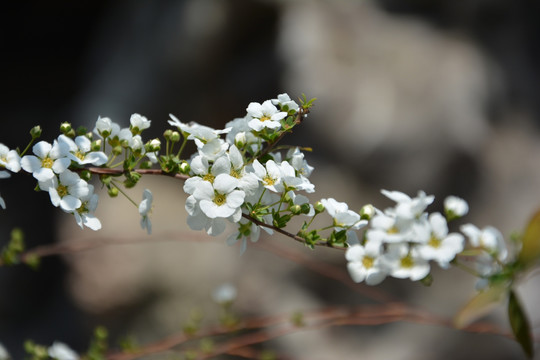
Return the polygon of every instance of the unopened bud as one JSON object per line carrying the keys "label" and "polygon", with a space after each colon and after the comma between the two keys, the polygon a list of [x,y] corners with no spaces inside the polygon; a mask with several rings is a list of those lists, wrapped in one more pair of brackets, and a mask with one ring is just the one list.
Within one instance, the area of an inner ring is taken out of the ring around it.
{"label": "unopened bud", "polygon": [[102,141],[103,140],[99,139],[93,142],[92,142],[91,146],[91,150],[94,151],[100,151],[102,146]]}
{"label": "unopened bud", "polygon": [[92,175],[90,171],[88,170],[82,170],[80,173],[80,178],[88,182],[91,178]]}
{"label": "unopened bud", "polygon": [[65,135],[69,132],[71,131],[72,127],[70,123],[68,122],[63,122],[60,126],[60,131]]}
{"label": "unopened bud", "polygon": [[163,136],[166,140],[170,140],[172,134],[172,130],[168,129],[165,132],[164,130]]}
{"label": "unopened bud", "polygon": [[120,155],[123,151],[123,150],[122,146],[118,145],[119,146],[115,146],[112,150],[112,153],[115,155]]}
{"label": "unopened bud", "polygon": [[302,207],[299,205],[294,205],[289,208],[292,214],[297,215],[301,214],[302,212]]}
{"label": "unopened bud", "polygon": [[375,209],[373,205],[369,204],[365,205],[364,205],[359,212],[361,219],[370,220],[375,214]]}
{"label": "unopened bud", "polygon": [[324,205],[320,202],[318,202],[314,205],[314,209],[316,213],[316,214],[321,213],[325,210],[325,209]]}
{"label": "unopened bud", "polygon": [[247,142],[246,133],[244,132],[240,132],[235,135],[235,145],[239,148],[241,148],[245,146]]}
{"label": "unopened bud", "polygon": [[85,135],[88,131],[86,127],[82,126],[80,126],[81,127],[77,128],[77,131],[76,132],[78,136],[80,136]]}
{"label": "unopened bud", "polygon": [[30,130],[30,134],[34,140],[40,137],[42,133],[42,130],[40,126],[38,125],[39,126],[35,126]]}
{"label": "unopened bud", "polygon": [[181,173],[186,175],[189,174],[190,170],[190,165],[185,160],[179,167]]}
{"label": "unopened bud", "polygon": [[114,197],[118,196],[119,191],[118,190],[116,187],[111,187],[109,188],[108,189],[108,193],[110,197]]}
{"label": "unopened bud", "polygon": [[177,131],[173,131],[171,135],[171,141],[174,142],[179,142],[180,140],[180,133]]}
{"label": "unopened bud", "polygon": [[145,146],[146,151],[149,152],[155,152],[160,150],[161,143],[159,139],[155,138],[147,143]]}

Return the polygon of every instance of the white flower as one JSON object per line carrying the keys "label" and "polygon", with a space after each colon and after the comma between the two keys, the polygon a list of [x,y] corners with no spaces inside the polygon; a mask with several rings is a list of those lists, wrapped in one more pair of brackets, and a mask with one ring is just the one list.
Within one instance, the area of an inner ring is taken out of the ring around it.
{"label": "white flower", "polygon": [[332,198],[327,199],[321,199],[321,203],[325,206],[325,208],[330,215],[334,220],[334,225],[337,230],[347,229],[351,228],[355,229],[359,229],[367,225],[368,221],[366,220],[361,220],[359,214],[355,212],[348,209],[348,205],[343,202],[339,202]]}
{"label": "white flower", "polygon": [[291,99],[287,93],[283,93],[283,94],[278,95],[277,99],[272,99],[272,103],[275,105],[280,105],[281,109],[282,109],[286,108],[288,112],[290,110],[298,111],[299,107],[297,103]]}
{"label": "white flower", "polygon": [[26,155],[21,160],[21,166],[25,171],[33,173],[33,176],[39,181],[45,181],[50,180],[56,175],[66,171],[72,160],[66,157],[70,147],[65,142],[59,142],[55,140],[52,145],[44,141],[39,142],[33,146],[33,153],[36,155]]}
{"label": "white flower", "polygon": [[228,148],[230,144],[221,139],[217,137],[205,143],[203,143],[197,140],[195,141],[198,146],[198,150],[199,154],[205,157],[210,161],[214,161],[218,158],[224,155]]}
{"label": "white flower", "polygon": [[51,345],[48,349],[48,355],[52,358],[58,360],[78,360],[79,358],[78,354],[76,353],[70,348],[65,344],[57,341],[55,341],[52,346]]}
{"label": "white flower", "polygon": [[199,202],[199,205],[204,214],[210,218],[226,218],[236,213],[241,213],[240,208],[244,201],[245,194],[244,191],[239,190],[235,190],[238,184],[238,180],[227,174],[219,174],[214,180],[213,185],[205,181],[200,183],[199,187],[195,191],[193,195]]}
{"label": "white flower", "polygon": [[485,249],[492,255],[496,256],[499,260],[504,261],[507,257],[508,251],[502,235],[499,230],[491,226],[488,226],[481,229],[472,224],[465,224],[460,227],[461,231],[468,237],[469,241],[473,247],[479,247]]}
{"label": "white flower", "polygon": [[262,182],[263,186],[268,189],[275,192],[281,192],[285,189],[282,183],[282,172],[280,167],[272,160],[268,160],[264,166],[257,160],[255,160],[252,165],[254,170],[254,173],[258,180]]}
{"label": "white flower", "polygon": [[388,250],[384,255],[384,262],[388,268],[391,276],[398,278],[409,278],[413,281],[421,280],[429,274],[430,270],[430,266],[427,260],[423,259],[419,254],[416,248],[408,245],[407,243],[388,244]]}
{"label": "white flower", "polygon": [[50,198],[53,205],[57,207],[60,206],[65,212],[72,212],[82,205],[80,198],[89,195],[89,190],[88,183],[80,178],[78,174],[69,170],[66,170],[60,174],[58,178],[54,177],[47,181],[40,181],[39,184],[40,189],[49,192]]}
{"label": "white flower", "polygon": [[141,216],[140,222],[142,229],[146,229],[148,234],[151,234],[152,227],[149,215],[152,209],[153,196],[149,189],[145,189],[143,192],[143,199],[139,205],[138,209]]}
{"label": "white flower", "polygon": [[412,220],[419,217],[424,211],[434,200],[434,196],[432,195],[427,196],[425,192],[421,191],[418,192],[418,196],[414,198],[411,198],[407,195],[401,192],[397,191],[393,191],[381,190],[382,194],[397,202],[395,209],[395,213],[397,217],[406,220]]}
{"label": "white flower", "polygon": [[0,143],[0,168],[6,168],[6,169],[16,173],[16,172],[20,171],[21,167],[20,162],[20,157],[16,150],[11,150],[6,146]]}
{"label": "white flower", "polygon": [[131,115],[130,122],[132,129],[136,131],[134,132],[137,133],[141,131],[150,127],[151,123],[152,122],[145,117],[138,114],[136,113]]}
{"label": "white flower", "polygon": [[[187,223],[191,230],[206,230],[207,234],[213,236],[217,236],[225,231],[227,222],[222,218],[217,218],[211,219],[200,209],[199,202],[192,194],[186,200],[185,208],[188,213]],[[233,222],[236,222],[240,220],[240,218],[235,218],[233,215]],[[238,213],[239,217],[241,217],[241,212]]]}
{"label": "white flower", "polygon": [[81,165],[90,164],[97,166],[100,166],[106,163],[108,159],[107,155],[102,151],[96,152],[91,151],[91,141],[85,136],[77,136],[74,140],[64,135],[60,135],[58,140],[65,143],[69,146],[69,152],[67,155],[69,159],[76,162]]}
{"label": "white flower", "polygon": [[88,195],[80,197],[81,204],[73,213],[75,217],[76,223],[83,229],[83,225],[95,231],[101,229],[101,223],[99,219],[95,217],[94,213],[97,207],[98,201],[98,195],[94,193],[94,186],[88,183]]}
{"label": "white flower", "polygon": [[354,282],[359,283],[364,281],[369,285],[376,285],[383,281],[387,275],[387,272],[381,258],[382,247],[380,243],[372,242],[368,241],[364,246],[359,244],[353,245],[347,249],[345,256],[348,261],[347,267],[350,275]]}
{"label": "white flower", "polygon": [[185,192],[191,195],[193,194],[201,181],[206,181],[210,183],[213,183],[216,176],[220,174],[229,174],[231,171],[231,165],[229,159],[225,156],[218,158],[211,167],[207,158],[198,154],[192,160],[190,164],[191,171],[198,176],[193,176],[186,180],[183,187]]}
{"label": "white flower", "polygon": [[275,130],[281,128],[280,120],[286,117],[288,113],[280,111],[272,104],[271,100],[267,100],[262,104],[255,102],[250,103],[247,108],[247,113],[253,118],[248,123],[250,128],[256,131],[260,131],[266,128]]}
{"label": "white flower", "polygon": [[[100,136],[104,138],[105,138],[112,134],[113,130],[113,123],[110,118],[106,117],[102,118],[103,117],[98,117],[98,118],[95,125],[94,132],[95,133]],[[116,123],[115,126],[119,127]]]}
{"label": "white flower", "polygon": [[454,196],[447,196],[444,201],[444,206],[445,212],[449,220],[465,216],[468,212],[469,208],[467,203],[464,199]]}
{"label": "white flower", "polygon": [[418,253],[424,260],[435,260],[443,268],[448,268],[451,262],[455,257],[459,253],[464,249],[464,237],[458,233],[454,233],[448,234],[448,228],[446,220],[440,213],[432,213],[429,217],[429,221],[424,221],[421,227],[417,227],[417,231],[422,233],[421,234],[417,234],[425,239],[422,243],[417,246]]}
{"label": "white flower", "polygon": [[247,172],[245,168],[244,161],[242,155],[236,146],[237,145],[232,145],[229,150],[228,155],[230,162],[230,170],[229,174],[239,180],[238,188],[244,191],[248,195],[253,193],[258,188],[259,184],[258,179],[254,173]]}
{"label": "white flower", "polygon": [[230,303],[230,302],[234,301],[237,295],[237,291],[235,286],[231,284],[227,283],[224,283],[216,288],[213,292],[212,295],[214,301],[220,304]]}

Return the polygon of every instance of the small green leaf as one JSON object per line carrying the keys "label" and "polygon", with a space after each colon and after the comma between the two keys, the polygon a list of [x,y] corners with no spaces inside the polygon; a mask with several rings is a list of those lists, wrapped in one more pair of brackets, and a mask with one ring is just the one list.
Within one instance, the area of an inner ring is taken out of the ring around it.
{"label": "small green leaf", "polygon": [[524,312],[522,307],[515,293],[511,290],[509,294],[508,311],[508,315],[511,327],[514,335],[516,339],[521,346],[523,350],[529,358],[533,358],[534,352],[531,336],[530,325],[527,317]]}
{"label": "small green leaf", "polygon": [[532,218],[526,228],[522,240],[522,247],[520,253],[517,260],[525,266],[531,265],[532,263],[537,262],[540,258],[540,211],[538,211]]}
{"label": "small green leaf", "polygon": [[485,315],[499,305],[506,296],[508,289],[505,283],[500,283],[491,286],[491,287],[479,293],[474,297],[458,312],[454,318],[454,325],[458,328],[464,328],[479,318]]}

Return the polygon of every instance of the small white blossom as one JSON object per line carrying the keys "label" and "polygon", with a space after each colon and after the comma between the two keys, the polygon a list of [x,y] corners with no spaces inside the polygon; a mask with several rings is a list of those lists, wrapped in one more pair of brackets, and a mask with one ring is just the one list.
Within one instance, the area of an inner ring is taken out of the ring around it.
{"label": "small white blossom", "polygon": [[284,188],[282,181],[282,172],[280,167],[272,160],[268,160],[264,166],[257,160],[255,160],[252,165],[253,167],[255,176],[261,181],[264,187],[274,192],[283,192]]}
{"label": "small white blossom", "polygon": [[65,344],[57,341],[52,344],[48,349],[48,355],[52,358],[56,360],[78,360],[80,356]]}
{"label": "small white blossom", "polygon": [[205,181],[200,183],[199,187],[195,191],[193,195],[199,202],[199,205],[204,214],[210,218],[226,218],[236,213],[241,213],[240,207],[244,202],[245,192],[240,190],[236,190],[238,183],[237,179],[227,174],[219,174],[214,180],[213,185]]}
{"label": "small white blossom", "polygon": [[73,213],[75,217],[76,222],[82,229],[84,225],[85,226],[95,231],[101,229],[101,223],[99,219],[95,217],[94,213],[97,207],[98,203],[98,195],[94,193],[94,186],[88,183],[88,195],[80,197],[81,204]]}
{"label": "small white blossom", "polygon": [[491,226],[488,226],[481,229],[472,224],[465,224],[460,227],[461,231],[468,237],[470,244],[474,247],[479,247],[487,250],[490,254],[495,256],[502,261],[506,260],[508,253],[504,239],[499,230]]}
{"label": "small white blossom", "polygon": [[63,142],[59,142],[55,140],[53,145],[44,141],[39,142],[32,147],[34,155],[26,155],[21,160],[21,167],[26,171],[32,173],[35,178],[39,181],[47,181],[52,179],[56,175],[66,171],[71,162],[67,155],[69,151],[69,146]]}
{"label": "small white blossom", "polygon": [[367,225],[368,221],[366,220],[361,220],[359,214],[355,212],[348,209],[348,205],[343,202],[339,202],[332,198],[327,199],[321,199],[321,203],[325,206],[325,208],[330,215],[334,220],[334,225],[336,230],[349,229],[347,228],[357,229],[357,230]]}
{"label": "small white blossom", "polygon": [[67,212],[72,212],[82,205],[80,198],[89,195],[89,190],[88,183],[80,178],[78,174],[69,170],[65,170],[58,177],[54,177],[47,181],[40,181],[39,184],[40,189],[49,192],[50,198],[53,205]]}
{"label": "small white blossom", "polygon": [[372,242],[368,241],[365,245],[355,244],[348,248],[345,254],[345,256],[348,262],[347,267],[350,275],[354,282],[359,283],[364,281],[369,285],[376,285],[383,281],[387,275],[386,268],[381,260],[382,248],[381,244],[377,242]]}
{"label": "small white blossom", "polygon": [[136,113],[131,115],[130,122],[132,129],[138,129],[138,131],[136,131],[136,133],[141,131],[150,127],[151,123],[152,122],[145,117],[138,114]]}
{"label": "small white blossom", "polygon": [[401,192],[397,191],[393,191],[381,190],[382,193],[389,198],[397,203],[395,209],[395,213],[397,217],[406,220],[413,220],[421,215],[427,207],[429,205],[434,201],[434,195],[426,195],[426,193],[422,191],[419,191],[417,197],[412,198],[405,194]]}
{"label": "small white blossom", "polygon": [[389,270],[390,275],[397,278],[408,278],[414,281],[421,280],[429,274],[430,270],[430,266],[428,261],[422,258],[415,247],[410,246],[406,243],[388,244],[388,250],[384,255],[384,261]]}
{"label": "small white blossom", "polygon": [[424,221],[421,227],[417,227],[417,234],[425,240],[417,246],[419,255],[426,260],[434,260],[443,268],[448,268],[451,262],[455,257],[459,253],[464,249],[464,237],[458,233],[452,233],[448,234],[448,228],[446,220],[440,213],[432,213],[429,217],[429,221]]}
{"label": "small white blossom", "polygon": [[297,111],[299,110],[299,106],[295,101],[291,100],[291,99],[287,93],[284,93],[277,96],[277,99],[272,99],[272,103],[275,105],[279,105],[282,109],[286,107],[287,111],[292,110]]}
{"label": "small white blossom", "polygon": [[106,163],[108,159],[107,155],[103,151],[95,152],[91,151],[91,141],[85,136],[77,136],[74,140],[64,135],[60,135],[58,140],[66,143],[69,147],[69,152],[67,155],[69,159],[76,162],[81,165],[90,164],[97,166],[100,166]]}
{"label": "small white blossom", "polygon": [[248,123],[250,128],[256,131],[261,131],[265,128],[267,128],[275,130],[281,128],[281,124],[280,121],[287,116],[287,112],[280,111],[272,104],[271,100],[267,100],[262,104],[255,102],[250,103],[247,108],[247,112],[252,118]]}
{"label": "small white blossom", "polygon": [[[98,118],[95,125],[94,132],[96,134],[104,138],[105,138],[112,134],[113,130],[113,124],[114,124],[110,118],[106,117],[98,117]],[[115,126],[119,127],[116,123]]]}
{"label": "small white blossom", "polygon": [[152,209],[153,195],[149,189],[145,189],[143,192],[143,199],[139,205],[138,209],[141,216],[140,222],[142,229],[146,229],[148,234],[151,234],[152,226],[149,216]]}
{"label": "small white blossom", "polygon": [[21,168],[20,162],[21,160],[19,155],[16,150],[11,150],[6,146],[0,143],[0,168],[4,168],[11,171],[15,173],[19,172]]}
{"label": "small white blossom", "polygon": [[444,208],[446,214],[449,219],[453,219],[465,216],[468,212],[469,208],[467,203],[464,199],[454,196],[447,196],[444,201]]}
{"label": "small white blossom", "polygon": [[[205,230],[207,234],[212,236],[216,236],[224,232],[226,228],[227,222],[224,218],[210,218],[200,209],[199,202],[192,194],[186,200],[185,208],[188,213],[187,223],[191,230]],[[236,222],[240,220],[240,218],[235,218],[233,213],[233,222]],[[239,212],[239,216],[241,217],[241,212]]]}

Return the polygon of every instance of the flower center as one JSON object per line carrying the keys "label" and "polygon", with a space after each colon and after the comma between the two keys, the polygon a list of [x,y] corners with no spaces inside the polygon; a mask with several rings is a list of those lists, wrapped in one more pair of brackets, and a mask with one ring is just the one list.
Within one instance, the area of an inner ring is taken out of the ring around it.
{"label": "flower center", "polygon": [[431,237],[428,243],[428,245],[434,248],[439,248],[441,245],[441,240],[435,236],[433,235],[431,235]]}
{"label": "flower center", "polygon": [[216,194],[213,200],[213,201],[216,205],[221,206],[225,204],[226,202],[226,196],[223,194]]}
{"label": "flower center", "polygon": [[260,119],[261,122],[263,122],[271,119],[271,117],[264,115],[266,116],[262,116]]}
{"label": "flower center", "polygon": [[232,176],[238,179],[242,178],[241,177],[240,172],[234,169],[231,169],[230,174]]}
{"label": "flower center", "polygon": [[81,160],[84,160],[85,158],[85,153],[80,151],[81,150],[77,150],[77,153],[76,151],[75,156]]}
{"label": "flower center", "polygon": [[57,189],[58,195],[62,198],[67,195],[68,195],[68,190],[67,186],[63,185],[59,185]]}
{"label": "flower center", "polygon": [[362,260],[362,265],[363,263],[364,268],[369,269],[372,267],[373,267],[374,261],[374,259],[373,258],[368,256],[364,256]]}
{"label": "flower center", "polygon": [[399,232],[399,228],[398,230],[396,226],[393,226],[387,230],[387,233],[390,234],[398,234]]}
{"label": "flower center", "polygon": [[211,183],[213,183],[215,178],[215,176],[209,173],[203,176],[203,180],[207,181]]}
{"label": "flower center", "polygon": [[41,162],[42,168],[47,168],[51,169],[54,163],[54,162],[51,158],[47,157],[44,157]]}
{"label": "flower center", "polygon": [[414,261],[410,255],[409,253],[408,255],[402,258],[401,257],[400,266],[403,268],[412,268],[414,265]]}
{"label": "flower center", "polygon": [[268,175],[266,175],[263,179],[263,183],[268,186],[271,186],[275,184],[275,180]]}

